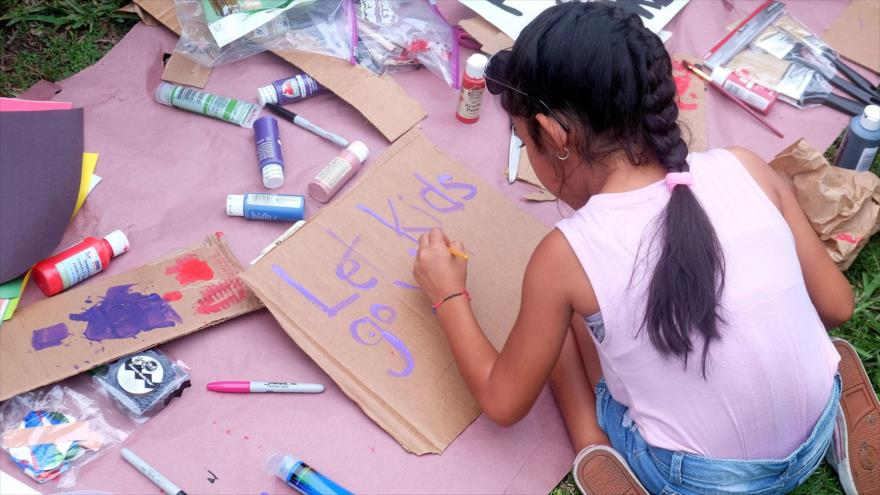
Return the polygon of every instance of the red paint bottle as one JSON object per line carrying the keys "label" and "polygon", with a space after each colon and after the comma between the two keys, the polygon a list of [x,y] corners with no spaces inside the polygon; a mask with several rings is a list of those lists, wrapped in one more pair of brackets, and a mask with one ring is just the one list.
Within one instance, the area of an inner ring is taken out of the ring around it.
{"label": "red paint bottle", "polygon": [[35,265],[32,272],[35,282],[46,296],[52,296],[65,290],[100,272],[109,265],[111,258],[126,252],[129,248],[129,242],[123,231],[115,230],[102,239],[87,237],[77,244],[56,255],[41,261]]}
{"label": "red paint bottle", "polygon": [[478,121],[483,95],[485,91],[486,83],[484,76],[486,67],[488,60],[484,55],[478,53],[470,56],[467,60],[465,73],[462,79],[461,90],[456,116],[459,121],[468,124],[472,124]]}

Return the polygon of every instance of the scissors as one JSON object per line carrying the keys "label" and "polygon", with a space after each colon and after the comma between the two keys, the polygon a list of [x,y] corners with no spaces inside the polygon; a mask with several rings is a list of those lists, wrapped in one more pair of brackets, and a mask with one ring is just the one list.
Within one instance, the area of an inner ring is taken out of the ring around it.
{"label": "scissors", "polygon": [[509,147],[509,151],[507,173],[507,179],[509,184],[514,183],[517,177],[519,164],[523,143],[516,135],[513,125],[511,125],[511,137]]}

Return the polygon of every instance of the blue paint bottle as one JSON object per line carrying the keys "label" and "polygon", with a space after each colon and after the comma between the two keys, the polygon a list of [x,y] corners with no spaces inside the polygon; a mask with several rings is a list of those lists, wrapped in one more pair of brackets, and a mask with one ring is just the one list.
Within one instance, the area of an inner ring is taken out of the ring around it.
{"label": "blue paint bottle", "polygon": [[260,169],[264,186],[270,189],[281,187],[284,183],[284,161],[282,153],[277,120],[269,115],[256,120],[253,125],[258,161],[258,165]]}
{"label": "blue paint bottle", "polygon": [[274,454],[266,460],[266,469],[277,476],[288,485],[304,495],[351,495],[353,494],[300,460],[288,455]]}
{"label": "blue paint bottle", "polygon": [[864,110],[862,115],[858,115],[852,118],[846,134],[842,142],[834,164],[839,167],[856,170],[860,172],[869,170],[880,148],[880,106],[874,105],[867,105]]}
{"label": "blue paint bottle", "polygon": [[243,195],[228,195],[226,208],[228,216],[242,216],[250,220],[295,222],[304,219],[304,197],[299,195],[266,194],[260,193],[248,193]]}

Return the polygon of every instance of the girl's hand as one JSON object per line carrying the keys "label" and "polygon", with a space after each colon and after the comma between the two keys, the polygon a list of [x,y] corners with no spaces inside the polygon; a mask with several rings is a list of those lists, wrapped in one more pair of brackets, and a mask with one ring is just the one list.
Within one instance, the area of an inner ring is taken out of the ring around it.
{"label": "girl's hand", "polygon": [[453,248],[463,253],[464,249],[463,243],[459,241],[450,241],[440,229],[434,227],[430,233],[419,237],[419,247],[413,267],[413,272],[415,279],[424,292],[428,295],[432,303],[437,301],[453,293],[458,292],[466,288],[467,267],[467,260],[451,254],[449,249]]}

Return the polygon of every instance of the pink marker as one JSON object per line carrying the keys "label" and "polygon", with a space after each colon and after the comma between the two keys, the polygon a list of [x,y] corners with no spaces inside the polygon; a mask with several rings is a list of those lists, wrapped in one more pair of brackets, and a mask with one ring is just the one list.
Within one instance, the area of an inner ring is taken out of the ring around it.
{"label": "pink marker", "polygon": [[324,385],[320,384],[305,383],[283,382],[247,381],[222,381],[220,382],[212,382],[207,384],[207,389],[211,391],[226,393],[320,393],[324,391]]}

